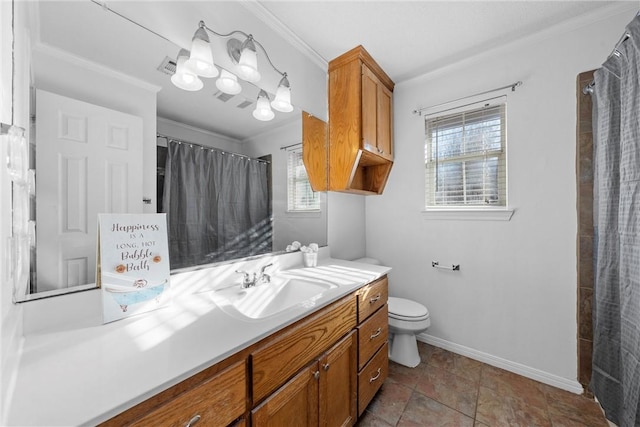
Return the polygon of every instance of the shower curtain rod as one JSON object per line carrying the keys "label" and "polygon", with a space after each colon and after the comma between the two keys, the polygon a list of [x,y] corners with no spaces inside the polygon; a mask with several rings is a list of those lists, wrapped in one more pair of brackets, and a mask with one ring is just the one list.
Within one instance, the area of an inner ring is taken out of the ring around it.
{"label": "shower curtain rod", "polygon": [[470,98],[491,93],[499,91],[510,88],[512,92],[516,90],[516,88],[522,85],[524,83],[521,81],[517,81],[517,82],[501,87],[467,96],[463,97],[457,99],[434,105],[426,107],[422,107],[414,110],[411,112],[416,115],[422,115],[422,111],[429,109],[446,105],[459,101]]}
{"label": "shower curtain rod", "polygon": [[204,145],[182,140],[180,139],[169,136],[163,134],[157,133],[156,136],[158,138],[163,138],[170,142],[176,142],[180,144],[187,144],[190,146],[195,146],[200,148],[219,152],[223,154],[244,158],[258,162],[269,164],[271,162],[264,160],[237,153],[226,151],[218,148],[206,146]]}
{"label": "shower curtain rod", "polygon": [[286,150],[293,147],[300,146],[302,145],[302,142],[298,143],[292,144],[289,145],[280,147],[280,150]]}
{"label": "shower curtain rod", "polygon": [[[622,36],[621,36],[619,40],[614,46],[613,50],[609,56],[610,57],[614,55],[619,57],[620,55],[619,49],[622,44],[623,43],[630,38],[630,33],[626,30]],[[593,93],[593,88],[595,85],[595,81],[593,80],[583,87],[582,91],[584,95],[591,94]],[[640,11],[637,11],[636,17],[640,16]]]}

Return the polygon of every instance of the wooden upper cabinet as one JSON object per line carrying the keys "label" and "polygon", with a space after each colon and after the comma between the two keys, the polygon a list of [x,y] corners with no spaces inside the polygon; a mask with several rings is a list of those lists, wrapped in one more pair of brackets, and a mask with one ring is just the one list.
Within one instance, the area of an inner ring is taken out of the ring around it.
{"label": "wooden upper cabinet", "polygon": [[364,194],[381,194],[386,183],[393,161],[392,95],[394,83],[361,45],[329,62],[329,190],[352,192]]}

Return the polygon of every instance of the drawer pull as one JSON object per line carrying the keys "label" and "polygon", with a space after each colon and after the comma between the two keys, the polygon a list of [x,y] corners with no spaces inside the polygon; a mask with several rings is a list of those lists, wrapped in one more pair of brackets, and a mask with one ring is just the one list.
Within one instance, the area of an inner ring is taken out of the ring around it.
{"label": "drawer pull", "polygon": [[184,426],[187,427],[191,427],[195,425],[201,418],[200,414],[196,415]]}
{"label": "drawer pull", "polygon": [[378,368],[376,375],[370,378],[369,382],[371,383],[375,381],[380,377],[381,373],[381,368]]}
{"label": "drawer pull", "polygon": [[377,295],[369,300],[369,303],[372,304],[376,302],[381,298],[381,294],[377,294]]}
{"label": "drawer pull", "polygon": [[319,379],[320,375],[320,371],[315,371],[313,374],[313,375],[315,379]]}
{"label": "drawer pull", "polygon": [[379,326],[376,331],[372,334],[370,336],[370,340],[371,340],[377,337],[381,334],[382,330],[381,326],[380,328]]}
{"label": "drawer pull", "polygon": [[327,363],[323,365],[323,369],[326,371],[328,371],[330,367],[330,365],[331,364]]}

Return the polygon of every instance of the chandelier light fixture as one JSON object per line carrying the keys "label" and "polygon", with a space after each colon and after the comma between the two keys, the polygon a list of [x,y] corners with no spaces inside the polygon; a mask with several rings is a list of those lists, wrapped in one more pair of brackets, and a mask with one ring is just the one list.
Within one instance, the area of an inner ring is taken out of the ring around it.
{"label": "chandelier light fixture", "polygon": [[[293,108],[291,101],[291,88],[286,74],[275,67],[265,49],[251,34],[247,34],[239,30],[235,30],[227,34],[221,34],[214,31],[205,25],[204,21],[200,21],[192,40],[191,50],[180,49],[176,62],[176,72],[171,78],[172,83],[179,88],[188,91],[198,91],[205,85],[200,78],[212,78],[217,77],[216,86],[219,90],[227,94],[234,95],[239,94],[242,89],[237,77],[251,83],[256,83],[262,78],[258,68],[258,53],[257,46],[261,50],[273,70],[282,76],[276,91],[274,100],[270,102],[268,93],[264,90],[260,90],[253,115],[257,119],[263,121],[272,120],[275,116],[272,108],[281,112],[291,112]],[[208,32],[220,38],[228,38],[227,45],[227,52],[232,62],[236,66],[235,70],[236,74],[224,69],[220,72],[214,62]],[[234,34],[244,37],[243,41],[233,38]]]}

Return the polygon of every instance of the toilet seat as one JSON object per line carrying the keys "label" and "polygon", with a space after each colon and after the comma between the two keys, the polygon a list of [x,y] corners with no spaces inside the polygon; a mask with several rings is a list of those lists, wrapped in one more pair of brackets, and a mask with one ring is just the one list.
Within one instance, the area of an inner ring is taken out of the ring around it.
{"label": "toilet seat", "polygon": [[427,308],[421,304],[411,300],[395,297],[388,297],[388,311],[389,317],[395,319],[415,322],[425,320],[429,318],[429,313]]}

